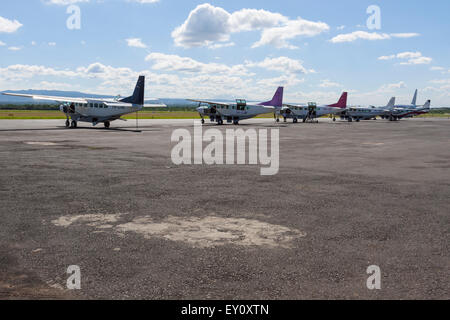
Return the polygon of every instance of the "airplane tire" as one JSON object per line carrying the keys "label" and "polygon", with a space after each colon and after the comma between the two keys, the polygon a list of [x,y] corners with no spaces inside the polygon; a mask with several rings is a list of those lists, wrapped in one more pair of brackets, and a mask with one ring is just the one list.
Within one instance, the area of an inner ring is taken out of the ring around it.
{"label": "airplane tire", "polygon": [[277,123],[281,121],[280,120],[278,117],[276,120]]}
{"label": "airplane tire", "polygon": [[70,126],[70,121],[68,120],[66,120],[65,125],[66,128],[69,128]]}
{"label": "airplane tire", "polygon": [[105,128],[108,128],[106,129],[110,128],[110,122],[109,121],[105,121],[104,124]]}
{"label": "airplane tire", "polygon": [[337,121],[336,120],[335,116],[333,119],[333,122]]}
{"label": "airplane tire", "polygon": [[298,121],[297,117],[296,119],[295,117],[293,120],[293,123],[297,123]]}
{"label": "airplane tire", "polygon": [[205,120],[203,119],[201,119],[201,123],[204,124],[205,124]]}
{"label": "airplane tire", "polygon": [[77,122],[73,120],[72,120],[71,124],[71,128],[77,128]]}

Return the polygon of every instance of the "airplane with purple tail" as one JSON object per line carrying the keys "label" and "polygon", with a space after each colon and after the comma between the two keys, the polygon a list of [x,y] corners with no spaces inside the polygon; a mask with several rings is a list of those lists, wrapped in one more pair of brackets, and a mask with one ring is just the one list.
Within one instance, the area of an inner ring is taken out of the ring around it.
{"label": "airplane with purple tail", "polygon": [[[210,118],[210,122],[217,122],[218,125],[222,125],[224,121],[238,125],[240,120],[249,119],[259,115],[279,112],[283,105],[283,94],[284,88],[280,86],[271,100],[257,104],[248,104],[246,100],[242,99],[236,99],[236,103],[229,103],[209,101],[201,100],[189,99],[189,101],[198,102],[199,106],[197,109],[202,120],[201,119],[203,125],[205,122],[205,118]],[[206,107],[201,105],[206,104]]]}

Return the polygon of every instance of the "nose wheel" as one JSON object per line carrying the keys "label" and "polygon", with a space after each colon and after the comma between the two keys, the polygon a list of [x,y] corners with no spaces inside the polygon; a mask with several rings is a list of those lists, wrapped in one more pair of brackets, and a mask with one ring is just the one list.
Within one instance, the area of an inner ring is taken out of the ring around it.
{"label": "nose wheel", "polygon": [[105,121],[104,123],[104,127],[107,129],[110,128],[110,122],[109,121]]}

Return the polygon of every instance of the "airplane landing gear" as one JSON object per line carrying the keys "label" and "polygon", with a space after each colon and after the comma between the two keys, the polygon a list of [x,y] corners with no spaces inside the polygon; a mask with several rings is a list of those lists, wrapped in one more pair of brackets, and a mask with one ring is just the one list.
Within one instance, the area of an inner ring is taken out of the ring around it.
{"label": "airplane landing gear", "polygon": [[72,120],[71,124],[71,128],[77,128],[77,121],[73,120]]}
{"label": "airplane landing gear", "polygon": [[205,120],[202,118],[201,120],[201,124],[205,124]]}
{"label": "airplane landing gear", "polygon": [[284,118],[284,122],[287,122],[287,118],[285,116]]}
{"label": "airplane landing gear", "polygon": [[65,127],[68,128],[70,127],[70,121],[67,119],[65,123]]}
{"label": "airplane landing gear", "polygon": [[333,122],[337,121],[336,120],[335,116],[334,118],[333,116]]}
{"label": "airplane landing gear", "polygon": [[239,121],[238,120],[234,120],[233,123],[234,125],[238,125],[239,123]]}
{"label": "airplane landing gear", "polygon": [[106,129],[110,128],[110,122],[109,121],[105,121],[104,124],[104,125]]}
{"label": "airplane landing gear", "polygon": [[293,123],[297,123],[298,121],[298,120],[295,116],[293,119]]}

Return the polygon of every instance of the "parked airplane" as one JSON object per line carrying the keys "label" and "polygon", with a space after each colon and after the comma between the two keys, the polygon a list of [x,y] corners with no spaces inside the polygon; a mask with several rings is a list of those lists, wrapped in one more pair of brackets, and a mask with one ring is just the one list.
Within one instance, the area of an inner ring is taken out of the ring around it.
{"label": "parked airplane", "polygon": [[[283,116],[285,123],[287,120],[287,118],[292,118],[294,123],[298,123],[298,119],[302,119],[305,123],[308,119],[312,120],[325,115],[335,115],[340,113],[347,108],[347,99],[348,93],[344,92],[341,96],[339,100],[336,104],[317,106],[313,103],[309,103],[308,105],[296,105],[284,104],[279,113]],[[279,121],[278,116],[276,121]]]}
{"label": "parked airplane", "polygon": [[341,119],[345,119],[351,122],[354,120],[358,122],[361,120],[365,120],[376,119],[377,116],[384,116],[388,111],[392,109],[395,104],[395,97],[392,97],[388,103],[385,107],[377,107],[373,106],[369,107],[351,107],[347,108],[343,114],[341,115]]}
{"label": "parked airplane", "polygon": [[79,98],[63,97],[36,95],[17,94],[11,93],[2,93],[5,95],[31,98],[38,100],[45,100],[61,102],[60,109],[66,116],[66,120],[65,124],[67,128],[69,127],[76,128],[78,122],[91,122],[94,126],[101,122],[104,123],[105,128],[110,128],[110,121],[119,120],[124,120],[121,116],[139,111],[144,107],[168,107],[163,104],[148,104],[144,105],[145,77],[141,75],[137,82],[133,95],[126,98],[104,99],[92,98]]}
{"label": "parked airplane", "polygon": [[394,108],[391,110],[386,114],[385,113],[385,118],[390,120],[391,121],[397,121],[403,118],[408,118],[416,116],[423,114],[429,113],[431,109],[431,100],[429,100],[422,106],[415,106],[415,108],[401,108],[403,107],[398,108]]}
{"label": "parked airplane", "polygon": [[[205,117],[209,117],[211,122],[217,122],[217,124],[222,125],[225,119],[227,123],[231,123],[238,125],[240,120],[249,119],[261,114],[275,113],[277,109],[282,108],[283,96],[283,87],[279,87],[276,92],[272,100],[256,104],[247,104],[246,100],[237,98],[236,103],[231,103],[217,102],[201,100],[189,99],[189,101],[198,102],[199,106],[197,109],[202,120],[201,121],[203,125],[205,122]],[[202,106],[202,104],[206,104],[209,106]]]}

